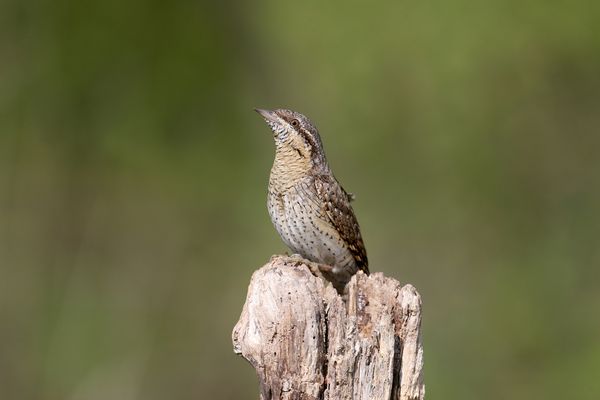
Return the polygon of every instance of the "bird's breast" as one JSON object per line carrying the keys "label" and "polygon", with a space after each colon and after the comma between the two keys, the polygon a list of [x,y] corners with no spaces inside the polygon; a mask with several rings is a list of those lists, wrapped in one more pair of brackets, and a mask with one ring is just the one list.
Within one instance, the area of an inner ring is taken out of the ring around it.
{"label": "bird's breast", "polygon": [[310,177],[298,181],[285,192],[279,192],[270,188],[268,198],[268,207],[272,222],[282,239],[293,252],[313,261],[334,266],[353,262],[350,254],[345,243],[327,218]]}

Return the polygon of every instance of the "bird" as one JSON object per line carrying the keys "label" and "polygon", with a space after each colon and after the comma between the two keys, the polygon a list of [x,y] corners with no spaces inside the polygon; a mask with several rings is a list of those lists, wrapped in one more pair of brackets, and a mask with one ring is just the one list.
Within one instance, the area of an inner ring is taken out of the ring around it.
{"label": "bird", "polygon": [[353,275],[359,271],[369,274],[367,253],[357,220],[351,205],[354,195],[345,191],[334,175],[327,161],[320,135],[314,124],[303,114],[287,109],[264,110],[258,108],[254,110],[259,113],[271,129],[275,143],[275,155],[269,178],[267,206],[271,221],[285,244],[296,254],[316,264],[323,277],[332,283],[339,293],[343,293],[345,287]]}

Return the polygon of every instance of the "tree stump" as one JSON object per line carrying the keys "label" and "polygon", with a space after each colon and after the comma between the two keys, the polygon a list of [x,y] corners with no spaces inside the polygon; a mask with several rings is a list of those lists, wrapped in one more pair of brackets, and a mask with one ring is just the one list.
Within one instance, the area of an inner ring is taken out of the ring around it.
{"label": "tree stump", "polygon": [[368,276],[360,272],[348,283],[345,301],[330,284],[310,273],[309,267],[294,257],[274,256],[269,263],[253,274],[241,316],[233,331],[234,351],[248,360],[255,369],[259,380],[261,400],[282,399],[353,399],[357,400],[424,399],[423,366],[423,352],[420,333],[421,311],[421,298],[412,285],[401,286],[399,282],[380,273]]}

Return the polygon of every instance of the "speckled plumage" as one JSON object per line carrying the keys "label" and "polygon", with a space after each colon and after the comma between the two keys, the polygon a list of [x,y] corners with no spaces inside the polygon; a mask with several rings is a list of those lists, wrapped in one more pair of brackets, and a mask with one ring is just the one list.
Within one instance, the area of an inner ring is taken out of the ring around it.
{"label": "speckled plumage", "polygon": [[265,119],[273,131],[276,145],[276,153],[269,181],[268,200],[268,208],[273,224],[283,240],[292,251],[309,260],[323,265],[322,273],[340,292],[353,274],[360,270],[368,273],[368,261],[359,226],[350,203],[351,197],[339,184],[328,165],[317,129],[304,115],[290,110],[280,109],[275,111],[257,110]]}

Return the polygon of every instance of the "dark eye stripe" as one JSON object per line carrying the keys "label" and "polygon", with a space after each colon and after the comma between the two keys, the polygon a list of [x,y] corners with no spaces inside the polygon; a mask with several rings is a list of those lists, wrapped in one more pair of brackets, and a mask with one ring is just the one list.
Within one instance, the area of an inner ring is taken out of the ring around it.
{"label": "dark eye stripe", "polygon": [[[293,127],[295,131],[297,131],[308,144],[312,149],[320,150],[321,146],[318,139],[316,139],[310,131],[302,127],[303,124],[300,119],[287,115],[282,115],[282,118]],[[298,125],[293,125],[294,120],[298,122]]]}
{"label": "dark eye stripe", "polygon": [[300,135],[304,138],[304,140],[308,142],[312,149],[313,147],[313,149],[317,148],[317,143],[315,143],[315,141],[313,137],[308,131],[304,129],[300,129],[299,131]]}

